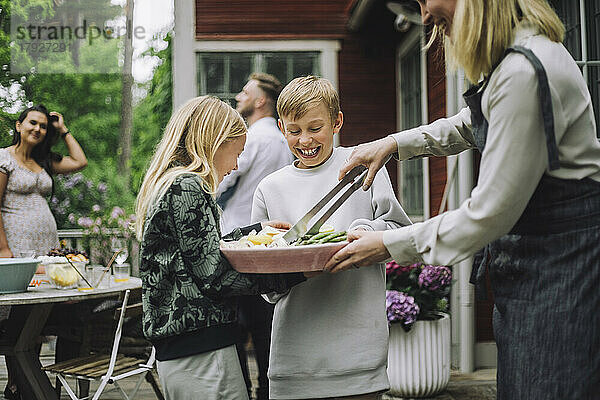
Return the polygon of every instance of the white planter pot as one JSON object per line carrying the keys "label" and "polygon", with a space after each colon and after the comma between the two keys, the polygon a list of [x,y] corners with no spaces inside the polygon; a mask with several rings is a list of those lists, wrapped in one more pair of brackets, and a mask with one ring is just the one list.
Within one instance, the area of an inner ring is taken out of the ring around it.
{"label": "white planter pot", "polygon": [[388,359],[388,376],[390,383],[390,390],[389,394],[402,397],[428,397],[440,392],[447,386],[450,378],[450,340],[451,331],[449,314],[441,314],[441,319],[429,321],[417,321],[413,326],[410,332],[405,332],[399,324],[390,324]]}

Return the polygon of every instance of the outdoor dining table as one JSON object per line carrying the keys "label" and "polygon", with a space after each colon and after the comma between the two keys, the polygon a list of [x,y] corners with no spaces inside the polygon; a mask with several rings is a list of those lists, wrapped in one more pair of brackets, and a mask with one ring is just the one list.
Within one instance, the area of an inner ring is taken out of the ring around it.
{"label": "outdoor dining table", "polygon": [[38,351],[38,339],[54,305],[59,303],[76,302],[113,297],[118,297],[120,293],[130,289],[141,289],[141,279],[132,276],[128,281],[112,285],[108,288],[95,289],[88,291],[80,291],[76,289],[60,290],[43,285],[35,288],[29,288],[26,292],[11,294],[0,294],[0,306],[8,305],[12,306],[9,318],[6,322],[6,334],[0,337],[0,354],[5,356],[9,362],[17,368],[13,375],[23,399],[58,400],[56,393],[46,373],[42,371]]}

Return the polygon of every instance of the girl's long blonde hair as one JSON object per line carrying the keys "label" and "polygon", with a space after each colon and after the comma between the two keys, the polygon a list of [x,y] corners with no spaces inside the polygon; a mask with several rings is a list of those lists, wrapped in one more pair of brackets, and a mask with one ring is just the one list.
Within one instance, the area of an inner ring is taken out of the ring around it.
{"label": "girl's long blonde hair", "polygon": [[[546,0],[457,0],[451,31],[451,40],[445,40],[446,52],[450,66],[455,69],[459,66],[463,68],[466,76],[472,83],[476,83],[481,77],[489,74],[502,57],[506,49],[513,43],[516,26],[522,21],[528,23],[554,42],[562,42],[565,30],[562,22]],[[437,37],[443,36],[441,29],[435,27],[433,35]]]}
{"label": "girl's long blonde hair", "polygon": [[158,145],[142,184],[136,202],[136,233],[138,240],[142,239],[144,225],[146,217],[151,206],[162,197],[178,176],[185,173],[193,173],[202,178],[208,193],[215,194],[218,184],[218,177],[214,165],[214,157],[217,150],[222,143],[245,134],[248,128],[239,113],[224,102],[213,96],[201,96],[190,100],[172,115],[165,129],[163,137]]}

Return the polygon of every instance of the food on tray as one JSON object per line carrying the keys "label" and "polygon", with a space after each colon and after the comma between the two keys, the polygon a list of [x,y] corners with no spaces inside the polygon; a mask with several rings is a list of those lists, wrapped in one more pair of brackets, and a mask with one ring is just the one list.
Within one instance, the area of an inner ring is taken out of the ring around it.
{"label": "food on tray", "polygon": [[347,240],[346,231],[335,231],[334,227],[330,225],[323,225],[317,234],[311,235],[305,235],[299,239],[294,243],[290,244],[286,243],[282,236],[288,231],[267,226],[259,232],[252,231],[249,235],[243,237],[237,241],[229,242],[221,241],[221,247],[230,249],[241,248],[269,248],[308,245],[339,242]]}
{"label": "food on tray", "polygon": [[67,288],[74,287],[77,283],[79,276],[71,264],[78,266],[82,265],[88,262],[87,255],[82,251],[65,248],[54,248],[45,256],[38,257],[40,264],[45,270],[46,274],[51,282],[57,287],[62,288]]}
{"label": "food on tray", "polygon": [[56,285],[62,287],[70,287],[76,284],[78,280],[78,275],[77,273],[70,264],[51,264],[46,266],[46,272],[51,281]]}
{"label": "food on tray", "polygon": [[66,256],[69,260],[77,262],[86,262],[88,261],[87,257],[83,254],[79,253],[81,254],[67,254]]}
{"label": "food on tray", "polygon": [[48,256],[67,257],[72,261],[88,261],[88,257],[85,251],[77,250],[64,247],[65,248],[54,248],[49,251]]}
{"label": "food on tray", "polygon": [[298,240],[294,245],[298,246],[303,245],[330,243],[339,242],[347,240],[347,231],[334,231],[332,232],[324,232],[313,235],[305,235]]}
{"label": "food on tray", "polygon": [[336,231],[335,230],[335,228],[331,225],[327,224],[323,224],[319,230],[319,233],[332,232]]}

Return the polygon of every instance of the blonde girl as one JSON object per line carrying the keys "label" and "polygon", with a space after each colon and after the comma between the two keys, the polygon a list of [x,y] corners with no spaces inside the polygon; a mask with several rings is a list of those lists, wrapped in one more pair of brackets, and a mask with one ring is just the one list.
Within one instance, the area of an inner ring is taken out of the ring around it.
{"label": "blonde girl", "polygon": [[[173,114],[167,126],[146,174],[137,201],[137,234],[141,243],[140,268],[143,290],[143,331],[156,349],[158,374],[167,399],[248,399],[247,393],[235,347],[238,337],[237,324],[237,295],[282,292],[305,279],[302,274],[272,275],[244,275],[237,273],[223,257],[219,250],[221,235],[219,228],[219,211],[214,196],[218,185],[225,175],[237,168],[237,158],[243,150],[247,128],[241,116],[223,101],[211,96],[201,96],[189,101]],[[231,234],[235,237],[260,227],[260,225],[237,229]]]}
{"label": "blonde girl", "polygon": [[470,197],[458,208],[412,226],[382,233],[361,232],[349,237],[353,242],[334,256],[327,268],[340,271],[354,265],[368,264],[392,256],[399,263],[456,264],[483,248],[483,262],[474,264],[471,279],[480,293],[487,269],[491,280],[495,303],[493,320],[495,337],[498,348],[497,395],[499,400],[540,399],[597,399],[600,385],[600,245],[600,149],[590,94],[578,66],[562,44],[564,27],[546,0],[419,0],[424,24],[435,24],[437,31],[446,35],[449,59],[464,70],[466,77],[475,85],[464,94],[467,107],[456,115],[358,147],[340,173],[362,163],[370,168],[367,185],[389,154],[396,153],[402,159],[432,155],[451,155],[473,147],[481,152],[480,175]]}

